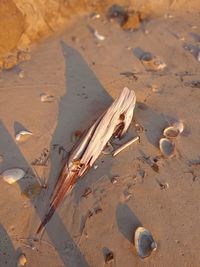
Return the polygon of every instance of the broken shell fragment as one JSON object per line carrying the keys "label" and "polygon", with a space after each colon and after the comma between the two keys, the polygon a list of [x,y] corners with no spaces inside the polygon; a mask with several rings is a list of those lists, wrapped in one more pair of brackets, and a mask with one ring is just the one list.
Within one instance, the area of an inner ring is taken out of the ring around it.
{"label": "broken shell fragment", "polygon": [[94,35],[97,39],[101,41],[105,40],[105,36],[104,36],[100,34],[99,34],[97,30],[94,30]]}
{"label": "broken shell fragment", "polygon": [[21,254],[18,260],[17,267],[22,267],[26,265],[27,261],[26,256],[23,254]]}
{"label": "broken shell fragment", "polygon": [[161,151],[161,152],[166,158],[170,158],[174,156],[175,151],[175,147],[171,140],[170,140],[166,138],[161,138],[159,142],[159,147]]}
{"label": "broken shell fragment", "polygon": [[152,251],[155,251],[157,248],[157,244],[154,240],[152,234],[146,229],[142,227],[138,227],[135,232],[134,241],[137,253],[138,253],[139,257],[143,258],[147,257],[151,255]]}
{"label": "broken shell fragment", "polygon": [[45,103],[49,103],[54,101],[55,99],[56,98],[52,95],[45,94],[41,94],[40,97],[41,102]]}
{"label": "broken shell fragment", "polygon": [[1,175],[3,177],[4,181],[5,181],[9,184],[12,184],[16,182],[22,178],[24,177],[25,173],[23,169],[17,168],[12,168],[14,169],[9,169],[4,171]]}
{"label": "broken shell fragment", "polygon": [[170,126],[166,128],[165,128],[163,132],[163,134],[165,137],[170,139],[171,138],[176,138],[179,134],[180,132],[178,128],[174,126]]}
{"label": "broken shell fragment", "polygon": [[154,71],[159,71],[165,69],[167,65],[166,64],[163,60],[158,57],[151,55],[153,54],[148,53],[144,53],[141,58],[141,61],[147,70]]}
{"label": "broken shell fragment", "polygon": [[18,141],[23,141],[27,139],[30,135],[33,135],[33,133],[29,131],[25,130],[20,131],[18,134],[17,134],[15,138],[17,142]]}

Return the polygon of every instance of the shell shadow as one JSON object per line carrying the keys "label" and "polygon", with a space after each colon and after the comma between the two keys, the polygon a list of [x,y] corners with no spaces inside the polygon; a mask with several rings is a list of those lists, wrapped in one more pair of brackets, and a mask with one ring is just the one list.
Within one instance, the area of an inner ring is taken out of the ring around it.
{"label": "shell shadow", "polygon": [[11,240],[8,234],[3,226],[3,225],[0,224],[0,266],[4,267],[2,266],[12,267],[17,265],[17,255],[18,253],[16,252]]}
{"label": "shell shadow", "polygon": [[124,237],[132,243],[134,240],[134,234],[137,227],[142,226],[142,225],[138,218],[128,206],[127,204],[118,203],[116,210],[116,219],[119,231],[124,235]]}

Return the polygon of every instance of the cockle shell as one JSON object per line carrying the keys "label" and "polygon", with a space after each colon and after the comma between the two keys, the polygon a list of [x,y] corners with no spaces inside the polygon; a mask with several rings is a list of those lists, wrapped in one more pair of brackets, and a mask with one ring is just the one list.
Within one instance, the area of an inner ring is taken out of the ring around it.
{"label": "cockle shell", "polygon": [[14,169],[9,169],[4,171],[1,175],[3,177],[4,181],[5,181],[9,184],[12,184],[16,182],[22,178],[24,177],[25,173],[26,172],[22,169],[18,168],[12,168]]}
{"label": "cockle shell", "polygon": [[175,151],[175,147],[174,143],[170,140],[166,138],[161,138],[159,142],[159,147],[161,151],[161,152],[166,158],[170,158],[174,156]]}
{"label": "cockle shell", "polygon": [[176,138],[180,133],[180,132],[177,127],[173,126],[168,126],[170,127],[165,128],[163,132],[163,135],[167,138]]}
{"label": "cockle shell", "polygon": [[144,258],[150,256],[151,252],[156,250],[157,248],[157,244],[154,240],[152,234],[146,229],[142,227],[138,227],[135,232],[134,240],[135,246],[137,252],[139,257]]}
{"label": "cockle shell", "polygon": [[16,140],[17,141],[23,141],[29,137],[31,135],[33,135],[33,133],[29,131],[25,130],[20,131],[18,134],[17,133],[15,138]]}

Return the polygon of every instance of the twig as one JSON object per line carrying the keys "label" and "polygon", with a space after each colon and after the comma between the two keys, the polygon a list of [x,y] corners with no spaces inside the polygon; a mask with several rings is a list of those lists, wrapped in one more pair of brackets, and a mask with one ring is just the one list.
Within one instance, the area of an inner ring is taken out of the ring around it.
{"label": "twig", "polygon": [[113,154],[113,158],[114,157],[129,146],[138,140],[139,140],[139,136],[136,137],[124,144],[113,152],[112,156]]}

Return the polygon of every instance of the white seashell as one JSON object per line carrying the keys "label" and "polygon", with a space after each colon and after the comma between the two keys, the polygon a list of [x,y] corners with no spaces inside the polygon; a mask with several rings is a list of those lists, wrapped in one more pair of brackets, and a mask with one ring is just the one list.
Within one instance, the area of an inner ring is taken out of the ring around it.
{"label": "white seashell", "polygon": [[176,122],[172,125],[177,128],[180,133],[182,133],[184,130],[184,123],[182,121]]}
{"label": "white seashell", "polygon": [[55,99],[56,98],[52,95],[46,94],[41,94],[40,97],[41,102],[45,103],[49,103],[54,101]]}
{"label": "white seashell", "polygon": [[97,39],[102,41],[106,39],[105,38],[104,36],[99,34],[97,30],[94,30],[94,35]]}
{"label": "white seashell", "polygon": [[176,138],[180,133],[180,132],[178,128],[174,126],[170,126],[166,128],[165,128],[163,132],[163,135],[167,138]]}
{"label": "white seashell", "polygon": [[21,254],[18,260],[17,267],[22,267],[26,265],[27,261],[26,256],[23,254]]}
{"label": "white seashell", "polygon": [[165,138],[161,138],[159,142],[159,147],[161,151],[161,152],[165,157],[170,158],[174,156],[175,151],[175,147],[174,145],[169,139]]}
{"label": "white seashell", "polygon": [[142,227],[138,227],[135,232],[134,241],[137,253],[138,253],[139,257],[144,258],[150,256],[151,252],[156,250],[157,248],[157,244],[154,240],[152,234],[146,229]]}
{"label": "white seashell", "polygon": [[27,137],[31,135],[33,135],[33,133],[29,131],[23,130],[21,131],[17,134],[15,138],[17,141],[20,141],[24,138],[22,137]]}
{"label": "white seashell", "polygon": [[9,184],[12,184],[16,182],[22,178],[24,177],[25,173],[23,169],[17,168],[12,168],[14,169],[9,169],[4,171],[1,175],[3,177],[4,181],[5,181]]}

